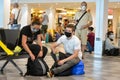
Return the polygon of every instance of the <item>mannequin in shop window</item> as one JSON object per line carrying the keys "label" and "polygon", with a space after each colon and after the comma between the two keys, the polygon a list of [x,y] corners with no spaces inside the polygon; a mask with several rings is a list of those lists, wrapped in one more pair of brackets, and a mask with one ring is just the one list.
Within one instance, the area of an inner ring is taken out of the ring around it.
{"label": "mannequin in shop window", "polygon": [[105,41],[105,54],[109,56],[115,56],[119,55],[120,51],[120,49],[116,46],[113,44],[114,36],[113,31],[108,31],[107,33],[107,37]]}

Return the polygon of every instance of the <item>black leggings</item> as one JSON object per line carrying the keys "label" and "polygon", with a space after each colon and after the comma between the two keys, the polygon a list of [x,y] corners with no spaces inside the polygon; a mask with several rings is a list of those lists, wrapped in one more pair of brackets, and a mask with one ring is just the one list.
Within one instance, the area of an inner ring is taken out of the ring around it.
{"label": "black leggings", "polygon": [[[28,46],[34,55],[36,57],[37,57],[41,49],[39,45],[35,44],[28,44]],[[47,48],[43,46],[43,54],[42,58],[44,58],[46,55],[48,51],[48,49]]]}

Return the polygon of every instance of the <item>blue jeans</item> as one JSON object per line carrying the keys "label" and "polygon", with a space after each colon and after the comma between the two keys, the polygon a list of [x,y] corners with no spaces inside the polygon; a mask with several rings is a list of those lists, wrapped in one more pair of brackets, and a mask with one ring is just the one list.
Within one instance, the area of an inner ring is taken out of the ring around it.
{"label": "blue jeans", "polygon": [[94,50],[90,43],[89,42],[88,40],[87,45],[88,51],[91,52]]}

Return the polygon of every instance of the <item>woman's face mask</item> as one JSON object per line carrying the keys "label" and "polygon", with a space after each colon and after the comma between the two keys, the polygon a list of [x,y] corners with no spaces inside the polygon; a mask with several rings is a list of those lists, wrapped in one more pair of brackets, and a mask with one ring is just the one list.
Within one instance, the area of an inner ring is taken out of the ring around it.
{"label": "woman's face mask", "polygon": [[31,28],[31,31],[34,33],[40,30],[33,28]]}
{"label": "woman's face mask", "polygon": [[110,35],[109,36],[110,39],[114,39],[114,35],[112,34]]}
{"label": "woman's face mask", "polygon": [[85,6],[81,6],[81,10],[85,11],[87,7]]}

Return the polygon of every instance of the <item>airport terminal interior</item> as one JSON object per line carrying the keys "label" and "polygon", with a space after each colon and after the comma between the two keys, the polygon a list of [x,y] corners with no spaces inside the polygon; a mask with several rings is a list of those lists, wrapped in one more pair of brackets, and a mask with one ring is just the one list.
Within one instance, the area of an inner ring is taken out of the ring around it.
{"label": "airport terminal interior", "polygon": [[[52,37],[52,41],[48,41],[47,39],[43,40],[43,46],[47,47],[48,51],[45,60],[49,67],[53,67],[52,66],[54,62],[50,54],[51,52],[51,45],[56,41],[55,34],[55,30],[59,23],[64,24],[64,19],[68,19],[70,23],[74,24],[74,17],[76,12],[80,10],[80,5],[82,1],[86,1],[87,3],[87,10],[92,16],[93,24],[90,26],[94,28],[95,38],[94,46],[95,45],[94,51],[90,52],[92,53],[87,52],[87,51],[83,53],[84,55],[84,59],[82,59],[82,60],[84,64],[84,68],[85,74],[80,75],[62,76],[55,77],[49,78],[46,76],[25,76],[27,77],[22,76],[17,68],[10,62],[6,65],[3,71],[4,72],[0,71],[0,76],[0,80],[120,80],[120,64],[119,66],[120,60],[120,54],[117,56],[110,56],[104,55],[104,42],[106,38],[106,35],[107,31],[113,31],[115,36],[113,41],[114,45],[120,48],[120,0],[99,0],[101,1],[93,0],[61,0],[33,0],[1,0],[0,2],[0,6],[2,11],[0,13],[1,20],[0,21],[0,39],[4,42],[2,31],[3,30],[9,31],[9,30],[13,31],[17,29],[14,29],[10,28],[9,21],[12,9],[13,9],[13,5],[14,3],[18,3],[19,4],[20,12],[20,17],[19,24],[21,25],[18,31],[20,30],[26,25],[30,24],[33,20],[38,19],[40,20],[45,11],[48,16],[49,20],[47,34],[48,34]],[[26,67],[28,56],[24,55],[26,56],[17,59],[13,59],[13,60],[22,71],[24,76],[26,72]],[[1,55],[6,52],[0,52],[0,70],[3,66],[3,64],[7,61],[5,60],[10,60],[9,58],[5,59],[6,55]],[[12,42],[12,40],[15,40],[13,35],[17,36],[17,34],[14,34],[14,32],[10,34],[6,32],[8,37],[5,41]],[[57,47],[61,52],[65,52],[63,45],[59,45],[61,46]]]}

